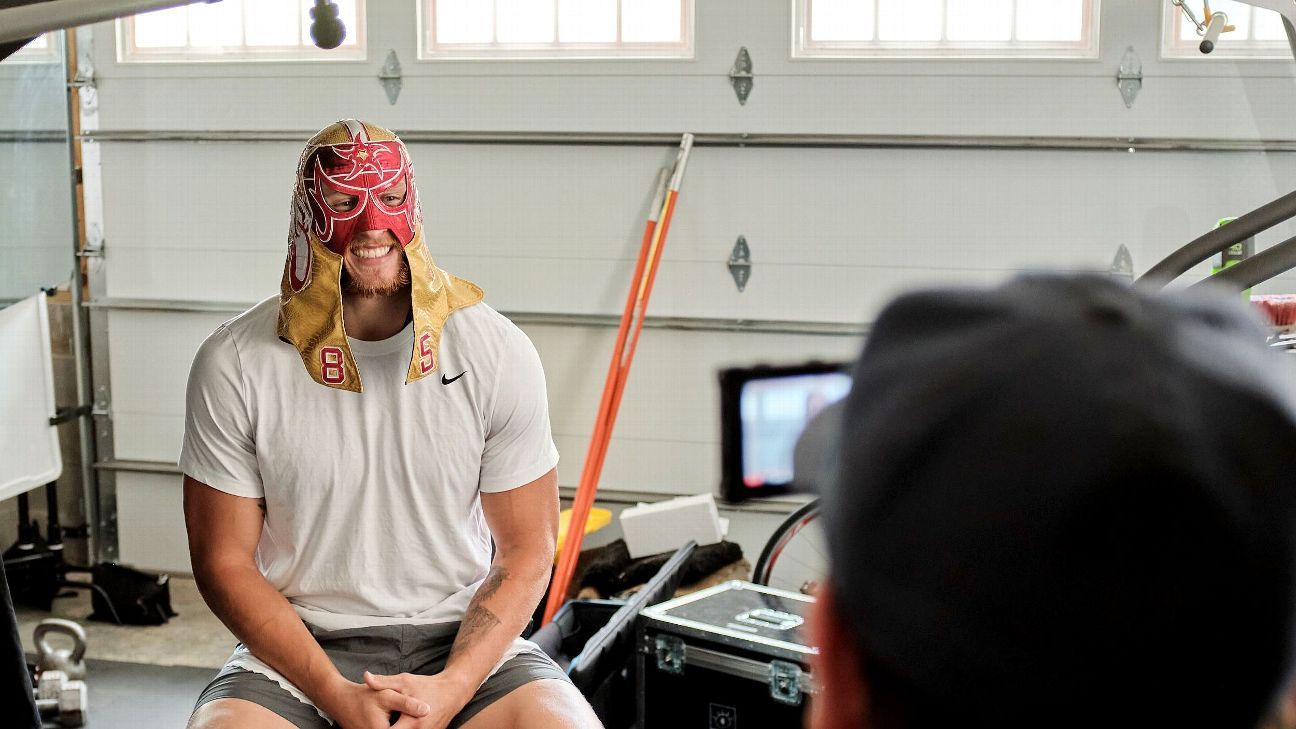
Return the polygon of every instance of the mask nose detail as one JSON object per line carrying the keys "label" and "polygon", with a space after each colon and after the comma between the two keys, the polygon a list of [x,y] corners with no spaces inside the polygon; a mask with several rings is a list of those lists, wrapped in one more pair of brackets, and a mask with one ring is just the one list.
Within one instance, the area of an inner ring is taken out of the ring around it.
{"label": "mask nose detail", "polygon": [[404,247],[413,239],[413,231],[407,226],[397,225],[403,218],[403,210],[388,210],[375,195],[370,193],[366,199],[364,208],[355,220],[353,229],[358,232],[377,230],[389,231]]}

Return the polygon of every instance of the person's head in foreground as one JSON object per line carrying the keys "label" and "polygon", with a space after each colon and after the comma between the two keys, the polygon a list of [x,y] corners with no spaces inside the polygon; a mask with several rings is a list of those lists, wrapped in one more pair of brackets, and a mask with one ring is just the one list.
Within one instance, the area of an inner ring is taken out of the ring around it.
{"label": "person's head in foreground", "polygon": [[835,455],[807,477],[822,491],[831,573],[816,608],[812,639],[821,651],[814,669],[819,691],[807,721],[812,729],[951,727],[1254,727],[1273,705],[1289,656],[1293,595],[1291,535],[1296,478],[1296,412],[1282,359],[1264,346],[1264,332],[1234,297],[1141,294],[1106,278],[1041,275],[1021,278],[991,291],[947,290],[902,296],[880,315],[855,368],[852,394],[813,428],[835,432]]}

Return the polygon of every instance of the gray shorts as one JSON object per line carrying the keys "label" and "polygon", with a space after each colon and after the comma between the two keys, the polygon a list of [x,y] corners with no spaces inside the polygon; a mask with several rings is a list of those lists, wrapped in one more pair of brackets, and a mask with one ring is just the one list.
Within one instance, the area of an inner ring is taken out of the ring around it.
{"label": "gray shorts", "polygon": [[[443,670],[458,629],[458,622],[430,625],[399,625],[332,631],[324,631],[308,625],[312,634],[342,675],[350,681],[363,682],[363,671],[381,675],[403,673],[434,675]],[[226,666],[203,691],[196,702],[195,710],[213,700],[226,698],[243,699],[265,707],[301,729],[329,729],[331,725],[311,706],[298,700],[271,678],[236,667]],[[544,679],[570,680],[554,662],[538,650],[532,649],[510,659],[484,683],[467,705],[449,724],[449,729],[460,727],[479,712],[515,689],[529,682]]]}

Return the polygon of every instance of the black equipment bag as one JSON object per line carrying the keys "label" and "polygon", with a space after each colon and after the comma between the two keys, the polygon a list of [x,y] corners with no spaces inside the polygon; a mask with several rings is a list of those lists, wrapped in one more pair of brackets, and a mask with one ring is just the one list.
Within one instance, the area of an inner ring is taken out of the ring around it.
{"label": "black equipment bag", "polygon": [[169,576],[165,574],[155,575],[142,572],[114,563],[101,563],[92,568],[92,612],[89,619],[118,624],[139,625],[161,625],[176,615],[171,606],[169,591]]}

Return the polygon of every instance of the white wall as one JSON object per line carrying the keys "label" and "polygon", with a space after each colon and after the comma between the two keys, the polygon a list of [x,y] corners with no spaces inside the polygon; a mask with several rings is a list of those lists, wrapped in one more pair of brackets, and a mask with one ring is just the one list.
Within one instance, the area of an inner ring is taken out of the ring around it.
{"label": "white wall", "polygon": [[[356,115],[402,131],[515,131],[837,133],[1290,139],[1296,137],[1296,87],[1292,62],[1159,61],[1160,3],[1105,2],[1101,59],[1088,61],[790,61],[788,1],[706,0],[698,3],[696,60],[642,62],[416,62],[413,2],[369,2],[369,61],[328,64],[115,64],[110,24],[96,28],[101,130],[312,131],[337,118]],[[1105,270],[1120,243],[1129,247],[1141,271],[1224,216],[1244,212],[1296,187],[1296,158],[1290,154],[899,149],[780,149],[699,147],[694,153],[650,309],[656,315],[853,323],[867,322],[898,290],[934,283],[989,283],[1038,266]],[[486,287],[489,303],[504,311],[618,314],[628,284],[656,169],[674,156],[670,148],[414,144],[411,149],[425,203],[429,237],[439,264]],[[252,303],[277,291],[296,143],[102,142],[108,297]],[[650,331],[644,333],[603,477],[603,489],[661,493],[712,492],[718,480],[715,369],[728,364],[850,357],[859,344],[851,337]],[[115,311],[109,319],[117,458],[173,461],[179,451],[185,370],[198,343],[224,316],[215,314]],[[604,328],[527,326],[547,368],[562,484],[576,485],[614,333]],[[185,563],[174,478],[123,474],[118,478],[123,561],[174,570]],[[1146,83],[1132,110],[1125,108],[1114,82],[1121,56],[1131,44],[1142,58]],[[747,106],[738,105],[725,77],[740,45],[752,52],[757,80]],[[724,264],[740,233],[751,245],[755,268],[746,292],[736,292]],[[400,101],[390,107],[376,76],[389,47],[398,50],[406,76]],[[770,517],[736,513],[735,530],[753,561]],[[1261,237],[1261,247],[1296,233],[1289,224]],[[1291,290],[1290,277],[1269,283],[1264,290]],[[147,520],[131,508],[151,503]]]}

